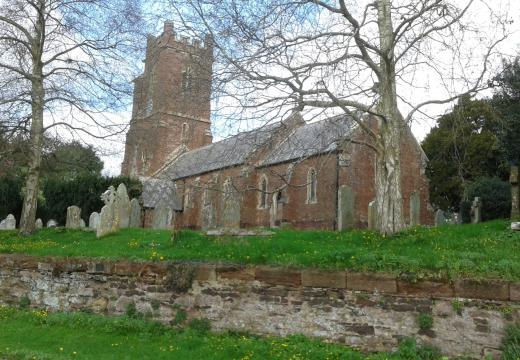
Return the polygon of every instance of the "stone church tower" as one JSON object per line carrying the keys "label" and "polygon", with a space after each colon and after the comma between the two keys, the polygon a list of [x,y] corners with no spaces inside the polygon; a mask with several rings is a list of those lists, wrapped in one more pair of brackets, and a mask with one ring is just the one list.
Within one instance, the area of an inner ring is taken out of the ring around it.
{"label": "stone church tower", "polygon": [[148,36],[144,73],[134,80],[134,92],[132,118],[126,140],[124,160],[122,166],[122,175],[147,177],[153,175],[181,153],[212,143],[210,124],[210,102],[213,56],[213,48],[211,38],[207,36],[203,45],[197,40],[190,41],[187,37],[180,38],[175,34],[172,23],[165,22],[163,32],[159,37]]}

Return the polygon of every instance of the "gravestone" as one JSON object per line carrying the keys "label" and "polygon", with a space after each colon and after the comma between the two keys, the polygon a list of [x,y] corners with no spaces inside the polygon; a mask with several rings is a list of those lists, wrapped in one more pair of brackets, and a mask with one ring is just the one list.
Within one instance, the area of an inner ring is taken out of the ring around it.
{"label": "gravestone", "polygon": [[58,224],[56,220],[52,219],[51,219],[47,221],[46,227],[49,228],[53,228],[58,226]]}
{"label": "gravestone", "polygon": [[95,212],[94,212],[90,215],[89,220],[89,228],[95,230],[97,230],[100,221],[100,217],[99,213]]}
{"label": "gravestone", "polygon": [[520,231],[520,222],[512,222],[511,225],[511,229],[516,231]]}
{"label": "gravestone", "polygon": [[43,227],[43,223],[41,219],[39,217],[37,220],[36,218],[35,227],[37,229],[41,229]]}
{"label": "gravestone", "polygon": [[1,220],[3,221],[0,221],[0,230],[5,230],[5,220]]}
{"label": "gravestone", "polygon": [[138,228],[142,226],[142,220],[141,207],[138,200],[134,197],[130,202],[130,214],[129,227],[134,228]]}
{"label": "gravestone", "polygon": [[471,206],[470,214],[471,216],[471,223],[474,224],[480,223],[482,219],[482,213],[481,215],[482,208],[482,204],[480,198],[481,197],[475,197]]}
{"label": "gravestone", "polygon": [[510,175],[511,191],[511,198],[512,202],[511,211],[511,219],[520,219],[520,197],[519,182],[518,178],[519,172],[518,166],[512,166]]}
{"label": "gravestone", "polygon": [[82,229],[86,228],[86,224],[84,220],[81,218],[80,221],[80,229]]}
{"label": "gravestone", "polygon": [[376,230],[377,228],[377,204],[375,200],[374,200],[369,203],[368,208],[368,229],[371,230]]}
{"label": "gravestone", "polygon": [[240,228],[240,199],[239,195],[237,191],[234,187],[230,179],[227,179],[224,184],[223,189],[223,196],[222,227],[227,228]]}
{"label": "gravestone", "polygon": [[128,196],[126,187],[122,182],[118,187],[116,192],[115,203],[115,211],[119,220],[119,228],[128,228],[130,220],[130,212],[131,208],[129,196]]}
{"label": "gravestone", "polygon": [[411,226],[415,226],[420,224],[420,195],[415,192],[411,194],[410,201],[410,224]]}
{"label": "gravestone", "polygon": [[105,204],[101,210],[99,218],[99,224],[97,228],[96,235],[98,238],[111,233],[116,232],[119,228],[119,222],[118,217],[116,213],[114,204],[116,195],[114,187],[110,186],[108,190],[101,195],[101,199]]}
{"label": "gravestone", "polygon": [[6,217],[5,222],[5,228],[8,230],[12,230],[16,229],[16,219],[14,215],[10,214]]}
{"label": "gravestone", "polygon": [[81,228],[81,209],[74,205],[68,207],[67,210],[66,224],[66,228],[71,229],[77,229]]}
{"label": "gravestone", "polygon": [[152,225],[152,229],[171,229],[171,223],[173,215],[173,211],[170,207],[163,203],[159,203],[157,207],[154,210]]}
{"label": "gravestone", "polygon": [[350,229],[354,228],[355,224],[355,194],[350,186],[343,185],[339,188],[338,201],[338,230],[343,230]]}
{"label": "gravestone", "polygon": [[214,201],[213,197],[216,192],[206,186],[204,189],[202,199],[202,203],[200,215],[201,221],[201,226],[203,230],[213,229],[216,228],[216,213],[215,208]]}
{"label": "gravestone", "polygon": [[440,209],[438,209],[435,213],[435,226],[441,226],[446,224],[446,220],[444,212]]}

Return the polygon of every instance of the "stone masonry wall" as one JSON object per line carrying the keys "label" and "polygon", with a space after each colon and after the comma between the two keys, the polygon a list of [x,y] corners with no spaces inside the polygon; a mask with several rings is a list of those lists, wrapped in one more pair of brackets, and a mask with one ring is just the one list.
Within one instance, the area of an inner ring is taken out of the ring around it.
{"label": "stone masonry wall", "polygon": [[[235,329],[260,334],[283,335],[299,333],[312,337],[324,338],[368,351],[393,351],[403,337],[415,337],[420,343],[436,345],[447,355],[480,358],[490,355],[497,359],[505,327],[520,320],[520,284],[501,281],[458,280],[453,282],[429,281],[409,282],[388,274],[378,274],[285,269],[264,267],[244,267],[225,265],[143,262],[116,262],[82,259],[37,258],[18,255],[0,255],[0,304],[17,304],[27,295],[33,307],[43,307],[53,311],[91,310],[103,314],[123,314],[130,303],[134,303],[139,311],[152,314],[154,318],[167,322],[172,320],[178,307],[184,308],[191,317],[209,318],[215,330]],[[427,314],[433,318],[433,328],[420,330],[417,320],[420,314]]]}

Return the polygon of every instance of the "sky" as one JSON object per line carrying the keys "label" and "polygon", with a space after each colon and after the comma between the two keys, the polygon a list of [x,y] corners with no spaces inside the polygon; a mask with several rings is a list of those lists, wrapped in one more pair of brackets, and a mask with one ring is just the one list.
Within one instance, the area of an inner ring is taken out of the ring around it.
{"label": "sky", "polygon": [[[519,19],[511,24],[509,28],[511,34],[508,39],[501,44],[499,48],[500,53],[511,57],[520,54],[520,0],[481,0],[478,5],[481,6],[487,6],[493,10],[499,12],[507,11],[511,19]],[[122,135],[103,141],[96,141],[98,152],[105,165],[103,172],[104,174],[114,176],[119,174],[124,155],[124,147],[125,137],[123,133]],[[420,142],[427,135],[431,128],[435,123],[436,118],[449,110],[452,105],[431,107],[426,109],[427,116],[418,116],[411,125],[412,131]],[[481,13],[477,9],[471,15],[477,23],[482,24],[483,30],[488,28],[492,31],[488,17]],[[438,98],[435,94],[443,92],[441,88],[436,88],[437,85],[433,84],[428,92],[419,96]],[[130,108],[127,112],[118,114],[110,114],[111,117],[119,119],[124,122],[130,121]],[[213,127],[214,139],[219,139],[218,134],[225,130]],[[467,0],[450,0],[451,3],[463,3]],[[480,97],[490,96],[489,92],[478,95]],[[475,54],[475,60],[478,60],[479,56]]]}

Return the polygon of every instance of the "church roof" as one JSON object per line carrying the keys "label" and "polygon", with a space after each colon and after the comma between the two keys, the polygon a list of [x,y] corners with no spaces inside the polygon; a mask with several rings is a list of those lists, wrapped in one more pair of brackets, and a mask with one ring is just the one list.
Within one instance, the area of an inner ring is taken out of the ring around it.
{"label": "church roof", "polygon": [[197,175],[216,170],[243,164],[257,150],[266,144],[267,152],[258,165],[265,166],[304,158],[336,150],[338,141],[349,135],[353,129],[355,124],[353,120],[344,116],[337,116],[328,119],[298,126],[290,130],[285,138],[280,141],[276,146],[272,146],[268,142],[276,132],[282,130],[283,124],[281,123],[266,126],[248,132],[244,132],[218,142],[196,149],[187,152],[181,155],[162,172],[161,178],[174,180]]}

